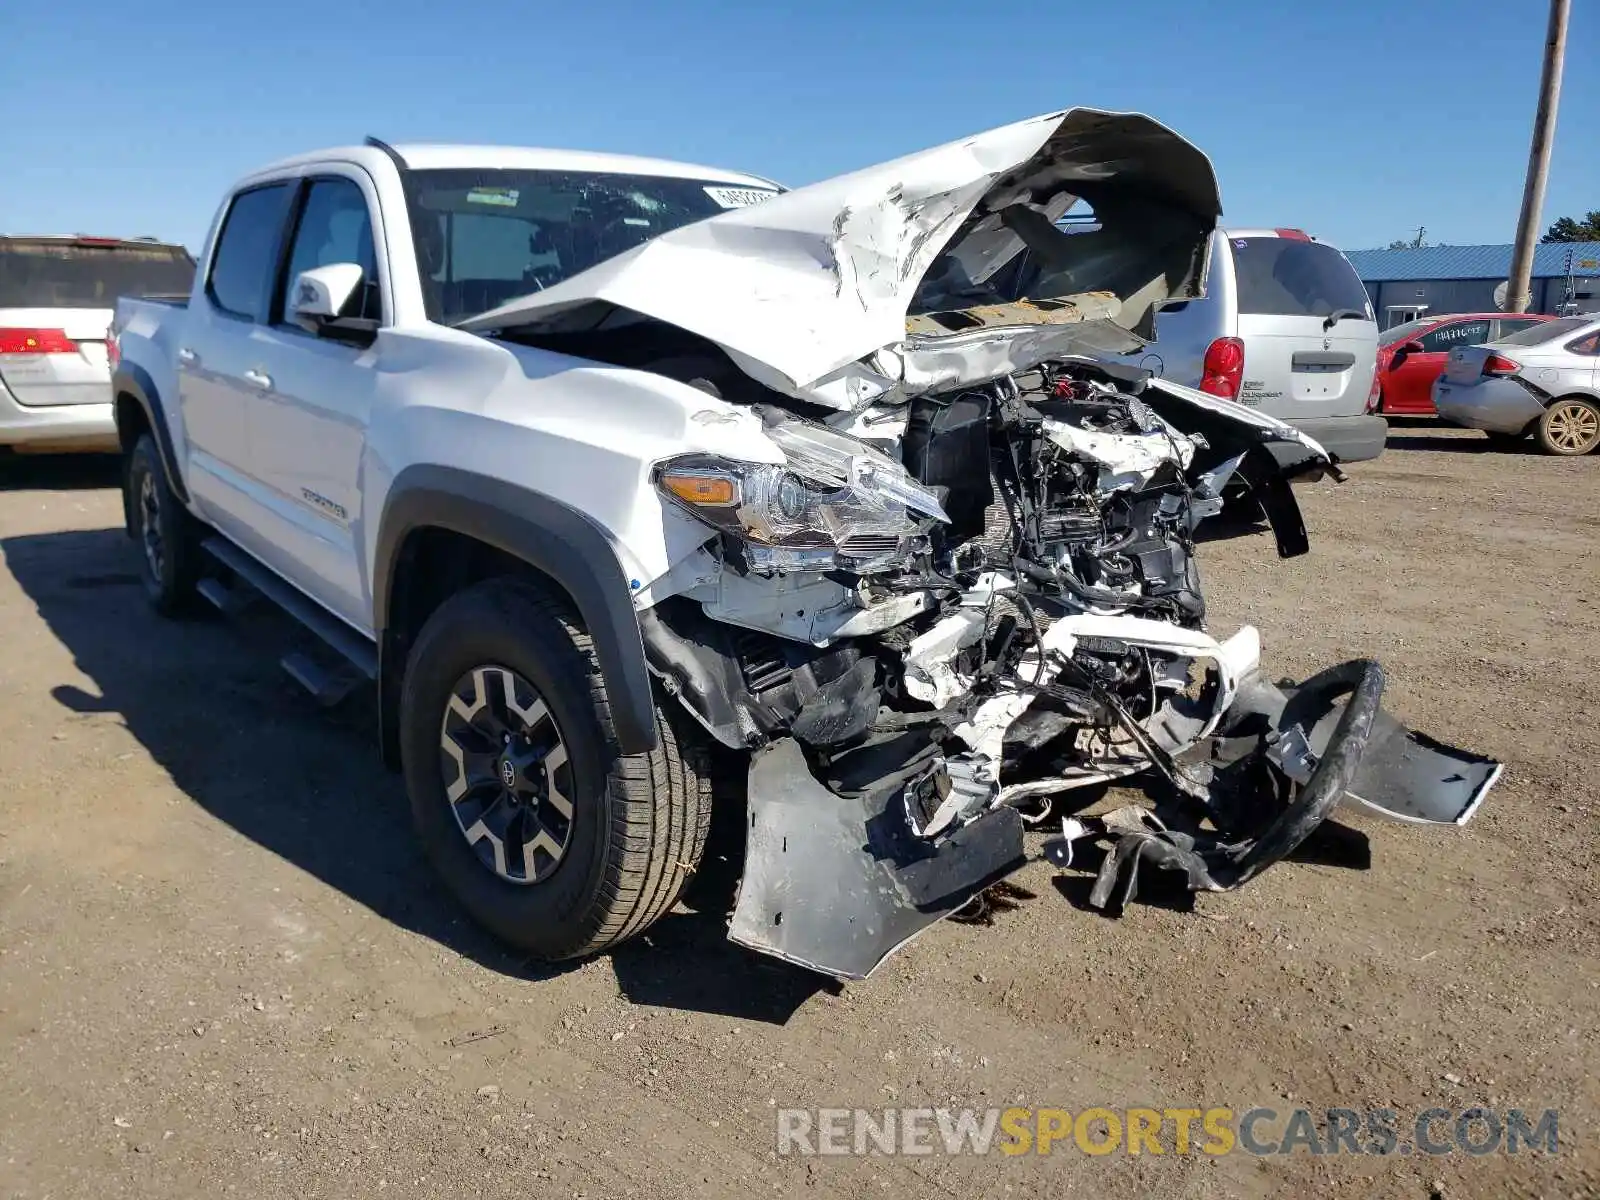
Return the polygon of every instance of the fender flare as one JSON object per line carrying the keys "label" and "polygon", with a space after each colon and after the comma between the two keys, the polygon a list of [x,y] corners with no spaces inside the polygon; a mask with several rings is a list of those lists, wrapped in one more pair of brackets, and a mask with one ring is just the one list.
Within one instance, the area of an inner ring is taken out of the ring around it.
{"label": "fender flare", "polygon": [[408,534],[420,528],[441,528],[476,539],[522,561],[546,575],[568,593],[593,642],[598,665],[607,690],[618,747],[624,755],[647,752],[657,745],[654,696],[638,620],[634,612],[628,580],[605,532],[589,516],[554,498],[504,481],[450,467],[419,463],[401,471],[389,490],[379,524],[372,574],[374,622],[380,648],[380,688],[385,668],[393,572]]}
{"label": "fender flare", "polygon": [[[188,505],[189,498],[183,477],[177,468],[177,460],[166,415],[157,387],[148,372],[135,363],[123,361],[112,376],[112,392],[114,400],[123,395],[129,395],[139,404],[155,437],[159,454],[167,477],[168,486],[181,503]],[[119,441],[124,433],[119,422],[118,429]]]}

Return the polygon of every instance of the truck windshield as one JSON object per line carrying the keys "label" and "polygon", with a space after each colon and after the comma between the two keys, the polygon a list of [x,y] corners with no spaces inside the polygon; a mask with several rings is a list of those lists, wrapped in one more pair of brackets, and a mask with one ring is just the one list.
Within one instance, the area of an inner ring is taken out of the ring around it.
{"label": "truck windshield", "polygon": [[555,284],[669,230],[770,197],[776,190],[683,178],[543,170],[415,170],[407,173],[408,201],[427,314],[431,320],[451,325]]}
{"label": "truck windshield", "polygon": [[112,308],[118,296],[188,296],[192,282],[195,263],[183,247],[158,243],[83,240],[66,238],[0,238],[0,307]]}
{"label": "truck windshield", "polygon": [[1231,238],[1238,289],[1238,308],[1241,313],[1255,315],[1326,317],[1341,309],[1367,310],[1369,297],[1355,270],[1338,250],[1323,243],[1283,237],[1264,236]]}

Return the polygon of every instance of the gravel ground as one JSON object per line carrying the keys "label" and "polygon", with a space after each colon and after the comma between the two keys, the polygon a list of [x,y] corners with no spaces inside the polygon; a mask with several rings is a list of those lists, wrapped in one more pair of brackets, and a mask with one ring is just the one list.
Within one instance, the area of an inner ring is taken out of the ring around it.
{"label": "gravel ground", "polygon": [[[1141,903],[1115,921],[1083,910],[1083,887],[1036,861],[1016,878],[1031,896],[985,925],[937,926],[864,983],[840,988],[727,946],[718,917],[679,912],[618,953],[555,972],[526,965],[474,930],[439,892],[411,841],[398,781],[379,767],[365,701],[321,712],[274,665],[279,647],[236,622],[161,623],[144,608],[109,466],[88,460],[0,462],[0,722],[9,734],[0,772],[0,1194],[12,1196],[873,1196],[1576,1196],[1600,1194],[1599,960],[1583,914],[1595,912],[1600,690],[1600,462],[1492,451],[1478,435],[1418,427],[1397,430],[1383,459],[1302,491],[1314,552],[1280,563],[1264,535],[1206,544],[1202,558],[1217,631],[1258,623],[1273,673],[1305,675],[1333,660],[1374,652],[1390,670],[1389,707],[1420,730],[1507,760],[1507,777],[1464,832],[1370,825],[1370,870],[1357,869],[1360,836],[1345,840],[1341,864],[1284,863],[1238,894],[1200,896],[1192,912]],[[1327,1108],[1559,1108],[1558,1154],[1409,1156],[1083,1155],[796,1158],[774,1155],[776,1106],[1009,1105]]]}

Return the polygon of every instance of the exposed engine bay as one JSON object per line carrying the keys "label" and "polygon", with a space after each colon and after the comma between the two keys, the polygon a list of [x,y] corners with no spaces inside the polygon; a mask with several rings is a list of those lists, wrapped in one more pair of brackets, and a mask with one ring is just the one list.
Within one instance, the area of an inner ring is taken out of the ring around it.
{"label": "exposed engine bay", "polygon": [[1066,833],[1111,840],[1094,896],[1101,907],[1135,897],[1140,863],[1181,872],[1193,890],[1228,890],[1289,853],[1342,802],[1413,822],[1464,823],[1499,773],[1498,763],[1415,736],[1381,712],[1382,669],[1358,660],[1297,686],[1262,679],[1259,634],[1248,625],[1221,642],[1208,632],[1194,533],[1234,493],[1261,503],[1285,556],[1304,552],[1307,542],[1288,479],[1334,469],[1315,444],[1090,359],[1054,360],[995,382],[815,421],[775,404],[757,410],[784,463],[742,464],[689,455],[659,468],[661,492],[724,532],[681,572],[678,591],[640,614],[653,671],[723,745],[751,751],[749,849],[731,936],[750,946],[844,977],[859,977],[919,929],[956,909],[1023,862],[1022,832],[1066,793],[1132,775],[1147,777],[1155,806],[1114,812],[1093,826],[1070,817]]}

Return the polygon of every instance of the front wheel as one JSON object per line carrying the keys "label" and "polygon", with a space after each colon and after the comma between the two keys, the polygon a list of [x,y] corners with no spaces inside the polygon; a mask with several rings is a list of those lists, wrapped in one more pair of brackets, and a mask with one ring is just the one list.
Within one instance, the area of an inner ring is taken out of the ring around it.
{"label": "front wheel", "polygon": [[1544,451],[1548,454],[1566,456],[1579,456],[1592,452],[1600,442],[1600,408],[1590,401],[1576,397],[1567,397],[1554,400],[1538,422],[1538,437]]}
{"label": "front wheel", "polygon": [[499,578],[473,586],[448,600],[429,618],[409,658],[402,690],[400,724],[402,764],[415,827],[425,851],[447,886],[475,919],[505,941],[542,959],[557,960],[595,953],[644,930],[674,905],[702,856],[711,812],[711,788],[699,741],[671,713],[657,708],[658,747],[647,753],[622,757],[615,748],[608,700],[588,636],[544,590],[526,582]]}

